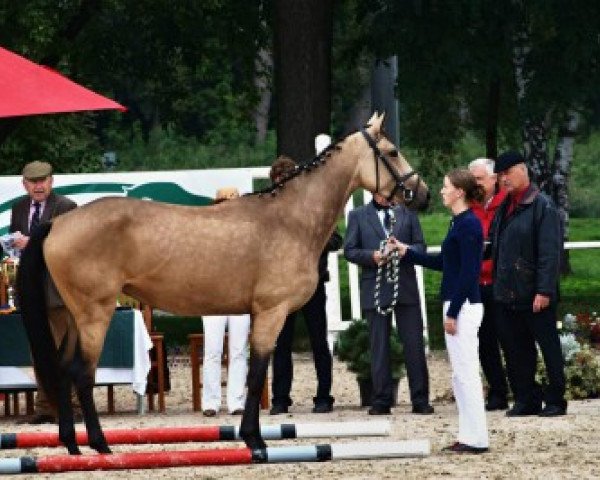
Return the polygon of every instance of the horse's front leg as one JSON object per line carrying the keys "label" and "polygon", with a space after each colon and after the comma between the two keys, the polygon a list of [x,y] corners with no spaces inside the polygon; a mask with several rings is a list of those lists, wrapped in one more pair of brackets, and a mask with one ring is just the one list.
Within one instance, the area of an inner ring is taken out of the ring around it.
{"label": "horse's front leg", "polygon": [[260,401],[269,363],[270,354],[259,354],[252,349],[250,357],[250,362],[247,380],[247,385],[248,389],[244,412],[241,423],[240,430],[240,435],[248,447],[253,450],[267,448],[260,432],[259,416],[260,406]]}

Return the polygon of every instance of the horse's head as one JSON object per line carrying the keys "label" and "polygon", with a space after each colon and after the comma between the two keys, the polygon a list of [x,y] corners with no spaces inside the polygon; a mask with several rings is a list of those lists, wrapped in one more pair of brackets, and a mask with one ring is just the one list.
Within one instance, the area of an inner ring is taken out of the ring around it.
{"label": "horse's head", "polygon": [[423,209],[427,207],[430,197],[428,187],[400,153],[395,145],[385,137],[382,126],[386,114],[379,115],[375,112],[364,129],[352,135],[355,148],[360,149],[357,173],[357,181],[364,188],[374,193],[378,193],[397,203],[403,203],[412,209]]}

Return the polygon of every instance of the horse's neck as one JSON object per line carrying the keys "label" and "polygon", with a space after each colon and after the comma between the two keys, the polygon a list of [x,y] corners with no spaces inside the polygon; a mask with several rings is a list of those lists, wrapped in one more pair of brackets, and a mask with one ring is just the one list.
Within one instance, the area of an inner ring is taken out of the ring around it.
{"label": "horse's neck", "polygon": [[295,219],[303,225],[306,235],[321,243],[325,242],[332,229],[350,194],[356,186],[351,184],[355,171],[356,164],[345,157],[343,151],[335,151],[325,164],[308,173],[304,173],[297,183],[293,186],[292,203],[291,209],[294,213]]}

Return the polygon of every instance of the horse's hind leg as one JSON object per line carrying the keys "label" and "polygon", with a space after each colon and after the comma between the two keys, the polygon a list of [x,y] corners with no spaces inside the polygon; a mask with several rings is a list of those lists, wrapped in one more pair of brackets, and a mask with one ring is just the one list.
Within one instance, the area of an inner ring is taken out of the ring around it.
{"label": "horse's hind leg", "polygon": [[71,364],[71,375],[75,384],[78,398],[80,403],[88,435],[88,442],[90,447],[101,453],[107,454],[111,453],[101,428],[93,396],[93,388],[95,383],[94,370],[83,358],[80,343],[78,342],[73,360]]}
{"label": "horse's hind leg", "polygon": [[113,302],[107,304],[91,306],[95,314],[91,313],[82,314],[75,317],[78,328],[78,336],[69,370],[69,374],[73,381],[81,407],[88,435],[89,446],[101,453],[111,453],[102,430],[93,398],[93,389],[95,382],[95,369],[100,356],[106,333],[114,306]]}
{"label": "horse's hind leg", "polygon": [[57,407],[59,423],[59,439],[66,447],[70,454],[81,454],[76,442],[71,393],[72,389],[72,379],[69,373],[69,366],[72,361],[74,349],[74,341],[77,335],[71,316],[66,308],[53,308],[48,310],[49,323],[55,343],[59,344],[58,352],[59,366],[59,378],[57,402]]}
{"label": "horse's hind leg", "polygon": [[71,359],[67,360],[65,354],[67,349],[68,337],[68,333],[66,333],[59,349],[60,369],[60,381],[58,391],[58,408],[59,430],[59,439],[65,445],[70,455],[79,455],[81,453],[77,445],[74,424],[72,403],[71,398],[72,380],[69,372]]}

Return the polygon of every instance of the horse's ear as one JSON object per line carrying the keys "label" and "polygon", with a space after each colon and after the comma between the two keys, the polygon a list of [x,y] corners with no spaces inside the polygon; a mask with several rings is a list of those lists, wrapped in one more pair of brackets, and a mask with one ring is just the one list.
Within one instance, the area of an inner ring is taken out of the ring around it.
{"label": "horse's ear", "polygon": [[377,119],[378,117],[378,113],[379,112],[375,111],[372,116],[367,122],[367,125],[371,126]]}
{"label": "horse's ear", "polygon": [[385,113],[379,115],[378,116],[377,111],[370,120],[369,124],[372,130],[373,134],[377,135],[380,131],[381,133],[383,121],[385,117]]}

